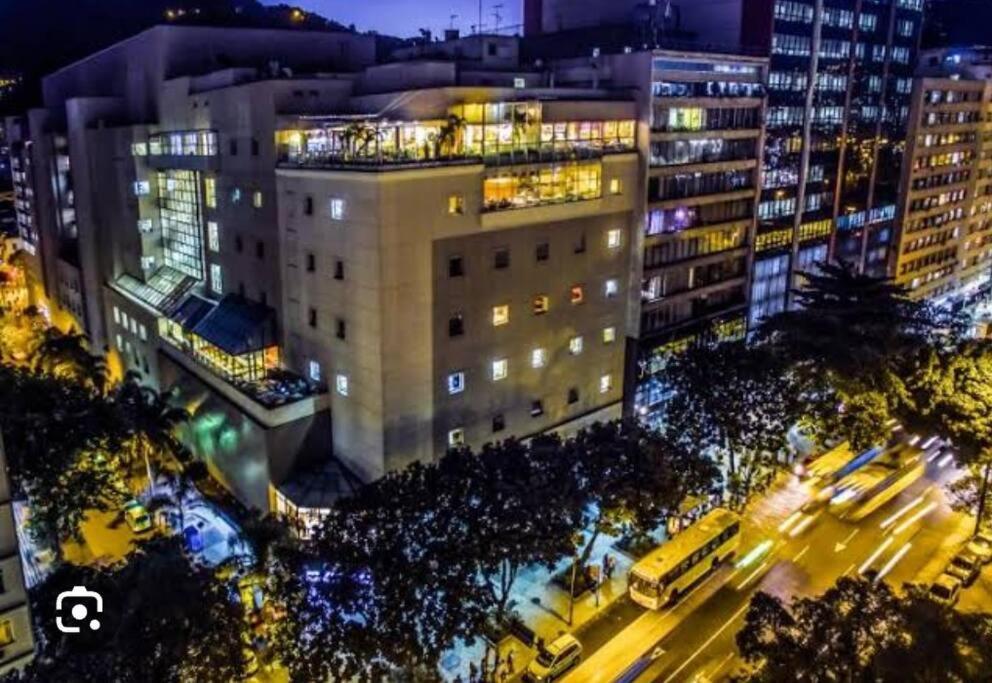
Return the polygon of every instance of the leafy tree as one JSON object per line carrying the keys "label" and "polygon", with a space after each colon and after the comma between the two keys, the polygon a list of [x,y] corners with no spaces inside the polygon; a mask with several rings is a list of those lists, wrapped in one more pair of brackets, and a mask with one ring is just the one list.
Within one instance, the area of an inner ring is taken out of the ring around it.
{"label": "leafy tree", "polygon": [[805,417],[804,410],[808,404],[795,375],[767,345],[748,346],[743,340],[691,347],[671,357],[666,368],[666,379],[673,390],[674,398],[668,403],[664,416],[667,433],[684,448],[711,454],[726,465],[729,492],[733,506],[743,504],[754,486],[779,463],[779,454],[788,448],[787,433],[791,426]]}
{"label": "leafy tree", "polygon": [[[245,623],[240,607],[232,600],[226,587],[217,581],[209,570],[191,565],[182,552],[179,540],[158,538],[147,541],[121,564],[107,571],[65,563],[31,595],[36,625],[42,630],[37,657],[26,671],[26,679],[34,681],[173,681],[213,681],[226,683],[241,677],[244,671]],[[54,606],[57,593],[72,585],[100,586],[105,591],[109,609],[119,620],[117,629],[100,647],[83,651],[73,648],[72,638],[55,630]]]}
{"label": "leafy tree", "polygon": [[742,629],[737,635],[737,644],[743,658],[756,668],[748,680],[772,683],[854,680],[891,682],[983,680],[992,664],[992,616],[981,614],[963,615],[935,604],[919,590],[913,590],[904,598],[897,597],[887,585],[866,579],[842,577],[835,585],[818,598],[799,598],[788,608],[776,597],[760,592],[753,597]]}
{"label": "leafy tree", "polygon": [[42,340],[32,354],[32,367],[39,374],[70,379],[101,392],[106,388],[108,380],[107,367],[104,358],[90,353],[88,340],[84,335],[73,332],[65,334],[53,327],[48,327],[44,332]]}

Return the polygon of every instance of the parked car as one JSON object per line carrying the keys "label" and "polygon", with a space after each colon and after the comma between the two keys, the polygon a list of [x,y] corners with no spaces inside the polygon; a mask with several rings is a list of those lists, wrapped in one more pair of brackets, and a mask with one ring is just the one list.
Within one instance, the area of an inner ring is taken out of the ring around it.
{"label": "parked car", "polygon": [[961,586],[961,581],[956,577],[946,574],[942,574],[934,581],[929,590],[929,594],[930,598],[939,604],[950,607],[956,603],[959,597]]}
{"label": "parked car", "polygon": [[982,566],[982,561],[975,555],[964,550],[956,555],[951,561],[945,570],[946,574],[953,576],[959,579],[964,586],[969,586],[976,580],[980,573]]}
{"label": "parked car", "polygon": [[978,533],[966,546],[967,551],[978,557],[983,564],[988,563],[992,560],[992,532],[986,530]]}
{"label": "parked car", "polygon": [[142,533],[152,530],[152,524],[151,519],[146,509],[138,502],[133,500],[124,505],[123,511],[125,521],[130,529],[135,533]]}
{"label": "parked car", "polygon": [[582,646],[576,638],[568,633],[561,636],[545,647],[540,649],[536,657],[532,660],[527,669],[524,676],[526,680],[538,683],[545,683],[557,680],[581,661]]}

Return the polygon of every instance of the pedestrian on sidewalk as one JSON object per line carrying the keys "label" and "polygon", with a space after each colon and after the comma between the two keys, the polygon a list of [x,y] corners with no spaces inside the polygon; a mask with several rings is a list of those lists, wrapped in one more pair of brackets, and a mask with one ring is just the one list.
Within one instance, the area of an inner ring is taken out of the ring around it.
{"label": "pedestrian on sidewalk", "polygon": [[511,648],[507,653],[506,660],[507,668],[510,674],[513,674],[515,671],[514,656],[514,650]]}

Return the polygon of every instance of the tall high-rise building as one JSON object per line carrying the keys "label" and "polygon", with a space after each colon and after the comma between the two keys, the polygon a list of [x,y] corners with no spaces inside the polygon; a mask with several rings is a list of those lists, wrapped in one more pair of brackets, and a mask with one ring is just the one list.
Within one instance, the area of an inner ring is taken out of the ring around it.
{"label": "tall high-rise building", "polygon": [[947,48],[923,53],[920,60],[919,76],[915,79],[909,125],[908,149],[898,214],[901,230],[892,265],[895,281],[908,287],[912,296],[956,305],[992,291],[992,116],[992,48]]}

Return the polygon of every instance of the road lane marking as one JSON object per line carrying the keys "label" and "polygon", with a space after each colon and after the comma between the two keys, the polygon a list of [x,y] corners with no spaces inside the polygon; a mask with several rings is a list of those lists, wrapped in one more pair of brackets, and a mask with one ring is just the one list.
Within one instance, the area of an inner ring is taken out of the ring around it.
{"label": "road lane marking", "polygon": [[734,658],[735,654],[734,652],[730,652],[723,659],[718,662],[717,666],[709,672],[707,678],[711,679],[715,678],[718,673]]}
{"label": "road lane marking", "polygon": [[816,515],[806,517],[789,532],[789,536],[794,538],[806,530],[821,513],[817,513]]}
{"label": "road lane marking", "polygon": [[847,548],[849,542],[860,532],[860,528],[856,528],[842,541],[835,544],[834,548],[834,552],[837,553]]}
{"label": "road lane marking", "polygon": [[922,503],[933,487],[932,486],[928,486],[921,495],[907,504],[880,524],[880,528],[884,530],[893,524],[913,508],[921,503]]}
{"label": "road lane marking", "polygon": [[737,591],[743,590],[745,586],[749,584],[760,572],[768,566],[769,560],[766,560],[761,564],[741,583],[737,587]]}
{"label": "road lane marking", "polygon": [[946,467],[953,459],[953,453],[947,453],[939,462],[938,460],[937,466],[942,469]]}
{"label": "road lane marking", "polygon": [[802,510],[797,510],[779,525],[778,530],[781,533],[785,533],[802,515]]}
{"label": "road lane marking", "polygon": [[927,505],[925,506],[903,522],[893,530],[892,535],[899,535],[913,524],[931,512],[938,507],[937,502],[932,501]]}
{"label": "road lane marking", "polygon": [[939,438],[937,435],[933,435],[921,444],[921,449],[926,450],[930,448]]}
{"label": "road lane marking", "polygon": [[729,627],[749,608],[750,603],[747,603],[736,612],[706,641],[677,668],[663,683],[669,683],[677,678],[684,668],[687,666],[697,657],[718,637]]}
{"label": "road lane marking", "polygon": [[793,558],[793,562],[798,562],[810,549],[811,545],[808,544]]}
{"label": "road lane marking", "polygon": [[906,543],[898,552],[893,555],[875,578],[874,582],[876,583],[884,578],[908,552],[912,546],[912,543]]}
{"label": "road lane marking", "polygon": [[860,574],[864,574],[882,554],[888,546],[892,544],[895,539],[890,536],[881,544],[876,549],[865,561],[858,570]]}
{"label": "road lane marking", "polygon": [[849,574],[852,570],[856,568],[856,563],[852,563],[842,574],[841,576],[845,576]]}
{"label": "road lane marking", "polygon": [[925,459],[928,464],[931,463],[941,456],[941,449],[937,447],[937,449]]}

